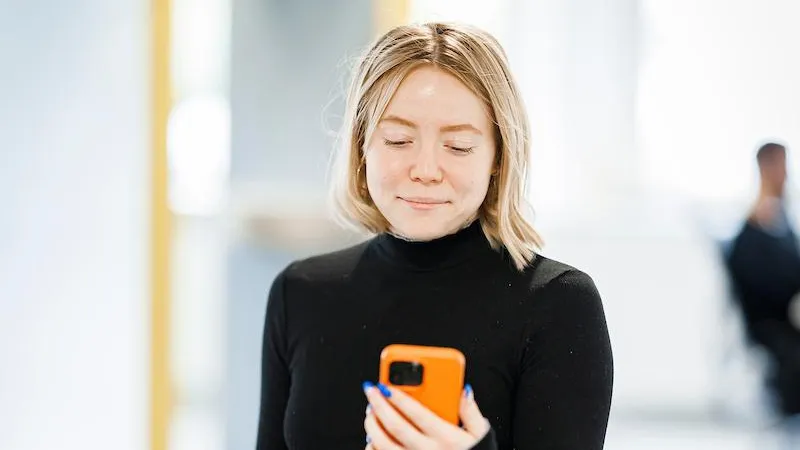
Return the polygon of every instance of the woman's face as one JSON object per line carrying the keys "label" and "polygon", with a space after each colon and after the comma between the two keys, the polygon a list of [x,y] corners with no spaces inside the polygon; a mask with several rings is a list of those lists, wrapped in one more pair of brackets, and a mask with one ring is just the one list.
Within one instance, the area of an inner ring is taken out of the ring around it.
{"label": "woman's face", "polygon": [[488,111],[482,101],[455,77],[432,66],[424,66],[411,72],[401,83],[380,120],[366,150],[366,174],[368,190],[376,206],[391,225],[392,231],[413,240],[428,240],[453,233],[475,217],[486,196],[495,159],[495,145],[494,128]]}

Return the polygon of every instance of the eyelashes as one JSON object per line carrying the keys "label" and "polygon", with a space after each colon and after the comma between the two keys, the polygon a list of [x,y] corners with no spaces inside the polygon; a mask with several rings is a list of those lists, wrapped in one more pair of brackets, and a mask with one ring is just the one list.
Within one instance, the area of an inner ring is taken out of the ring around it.
{"label": "eyelashes", "polygon": [[475,147],[466,147],[446,146],[449,148],[459,153],[463,153],[465,154],[472,153]]}
{"label": "eyelashes", "polygon": [[[402,148],[412,143],[412,141],[408,140],[390,140],[384,138],[383,141],[386,146],[398,148]],[[464,154],[468,154],[474,151],[475,147],[462,147],[450,145],[444,146],[457,153]]]}
{"label": "eyelashes", "polygon": [[383,141],[385,145],[393,147],[401,147],[411,143],[411,141],[405,140],[396,140],[398,141],[386,139],[384,137]]}

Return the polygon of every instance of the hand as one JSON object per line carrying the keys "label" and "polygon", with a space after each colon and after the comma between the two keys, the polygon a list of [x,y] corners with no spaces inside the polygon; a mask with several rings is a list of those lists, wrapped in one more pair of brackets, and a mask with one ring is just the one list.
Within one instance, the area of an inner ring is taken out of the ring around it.
{"label": "hand", "polygon": [[489,422],[482,415],[475,401],[471,388],[467,386],[461,401],[459,415],[464,427],[460,428],[446,421],[400,390],[381,385],[375,386],[370,383],[364,383],[364,390],[369,402],[364,423],[367,439],[366,450],[468,450],[480,441],[488,432],[490,428]]}

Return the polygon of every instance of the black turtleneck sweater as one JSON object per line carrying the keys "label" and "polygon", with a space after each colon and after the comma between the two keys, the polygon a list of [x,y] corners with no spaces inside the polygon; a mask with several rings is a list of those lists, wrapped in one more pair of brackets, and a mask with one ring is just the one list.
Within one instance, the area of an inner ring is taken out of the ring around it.
{"label": "black turtleneck sweater", "polygon": [[473,386],[476,401],[493,430],[476,448],[531,450],[594,450],[603,448],[610,407],[613,373],[612,354],[601,300],[591,278],[579,270],[538,255],[525,271],[517,271],[506,252],[492,249],[477,222],[458,233],[427,242],[407,242],[385,233],[357,246],[292,263],[275,278],[269,295],[263,344],[261,405],[257,444],[258,450],[359,449],[366,445],[363,425],[366,403],[361,382],[377,380],[381,349],[395,343],[456,347],[467,356],[466,381]]}

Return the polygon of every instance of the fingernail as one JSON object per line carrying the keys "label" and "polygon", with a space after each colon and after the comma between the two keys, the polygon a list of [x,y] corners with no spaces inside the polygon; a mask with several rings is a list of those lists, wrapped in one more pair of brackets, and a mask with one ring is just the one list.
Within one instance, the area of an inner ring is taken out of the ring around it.
{"label": "fingernail", "polygon": [[362,384],[362,388],[364,392],[365,392],[371,388],[375,387],[374,386],[374,384],[368,381],[364,381]]}
{"label": "fingernail", "polygon": [[379,383],[377,387],[378,387],[379,390],[383,395],[384,396],[388,398],[391,397],[391,392],[388,388],[388,387],[384,385]]}
{"label": "fingernail", "polygon": [[466,384],[464,390],[464,396],[466,397],[470,397],[473,391],[471,386],[470,384]]}
{"label": "fingernail", "polygon": [[366,440],[365,440],[367,444],[370,444],[371,442],[371,438],[368,436],[366,436]]}

